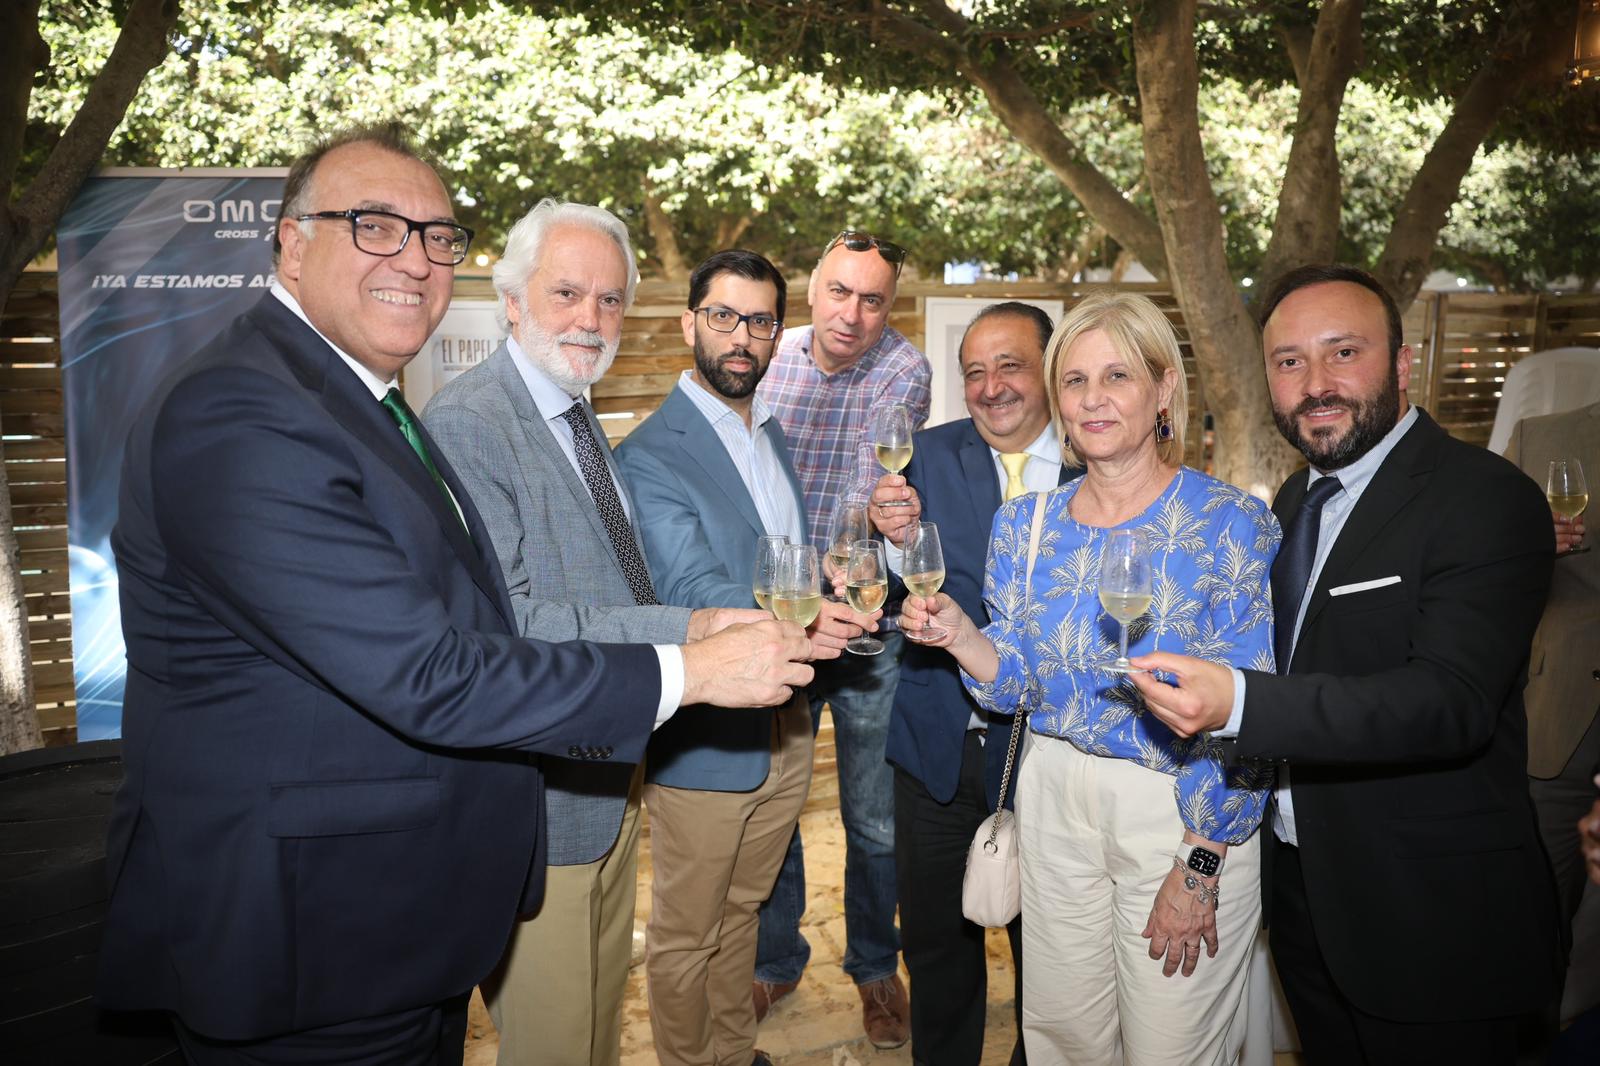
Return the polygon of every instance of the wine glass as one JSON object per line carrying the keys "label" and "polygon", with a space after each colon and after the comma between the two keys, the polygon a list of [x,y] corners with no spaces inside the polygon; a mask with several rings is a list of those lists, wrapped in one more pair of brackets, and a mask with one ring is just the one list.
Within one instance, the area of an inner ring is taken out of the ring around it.
{"label": "wine glass", "polygon": [[[872,420],[872,437],[877,460],[889,473],[900,474],[910,462],[912,456],[914,424],[913,416],[910,408],[902,404],[891,404],[875,410]],[[882,507],[902,507],[911,506],[911,500],[899,500],[882,503]]]}
{"label": "wine glass", "polygon": [[786,534],[764,534],[758,536],[752,585],[755,600],[762,610],[772,611],[771,598],[776,588],[778,565],[782,548],[789,543]]}
{"label": "wine glass", "polygon": [[812,544],[791,544],[784,545],[779,559],[776,584],[772,598],[772,612],[777,619],[793,621],[803,626],[809,626],[819,613],[822,601],[817,550]]}
{"label": "wine glass", "polygon": [[[1558,458],[1549,462],[1546,486],[1546,495],[1552,511],[1570,519],[1575,519],[1585,511],[1588,500],[1588,493],[1581,463],[1578,458]],[[1565,554],[1571,554],[1589,551],[1589,546],[1574,546]]]}
{"label": "wine glass", "polygon": [[[846,570],[846,595],[851,608],[862,615],[870,614],[883,606],[887,595],[888,571],[883,543],[870,539],[859,539],[849,546]],[[862,632],[846,644],[846,650],[858,655],[877,655],[883,651],[884,643]]]}
{"label": "wine glass", "polygon": [[[827,550],[831,581],[840,582],[845,575],[850,547],[856,541],[870,539],[872,533],[868,517],[868,496],[856,486],[841,493],[835,504],[830,521],[830,530]],[[833,592],[826,597],[834,602],[840,602],[844,598]]]}
{"label": "wine glass", "polygon": [[1143,672],[1132,666],[1127,654],[1128,625],[1148,610],[1152,597],[1152,570],[1147,539],[1142,532],[1135,530],[1112,530],[1107,538],[1101,558],[1099,577],[1099,599],[1105,611],[1120,623],[1120,650],[1118,659],[1104,668],[1112,672],[1123,674]]}
{"label": "wine glass", "polygon": [[[941,589],[946,574],[945,564],[937,526],[931,522],[920,522],[909,527],[903,551],[902,580],[910,592],[921,597],[931,597]],[[916,642],[926,642],[942,638],[949,631],[930,621],[917,631],[902,629],[906,639]]]}

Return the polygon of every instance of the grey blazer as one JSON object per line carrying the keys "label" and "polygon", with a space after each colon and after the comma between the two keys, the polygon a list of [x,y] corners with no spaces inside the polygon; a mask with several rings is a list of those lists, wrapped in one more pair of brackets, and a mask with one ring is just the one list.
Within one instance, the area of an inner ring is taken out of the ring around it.
{"label": "grey blazer", "polygon": [[[504,343],[487,360],[446,384],[427,404],[422,415],[426,427],[466,487],[490,534],[522,636],[551,641],[587,640],[605,643],[683,643],[691,611],[681,607],[637,607],[590,493],[541,416]],[[541,756],[547,791],[549,864],[576,865],[599,860],[617,839],[633,769],[629,765],[571,761]],[[587,404],[584,409],[609,464],[616,470],[605,437]],[[626,496],[638,538],[638,507]]]}
{"label": "grey blazer", "polygon": [[[1525,698],[1528,719],[1529,775],[1547,780],[1560,774],[1600,710],[1600,550],[1557,557],[1551,589],[1532,647]],[[1579,458],[1592,490],[1600,476],[1600,407],[1599,403],[1564,413],[1523,419],[1515,425],[1505,455],[1544,488],[1550,459]],[[1600,524],[1592,522],[1585,543],[1594,543]]]}

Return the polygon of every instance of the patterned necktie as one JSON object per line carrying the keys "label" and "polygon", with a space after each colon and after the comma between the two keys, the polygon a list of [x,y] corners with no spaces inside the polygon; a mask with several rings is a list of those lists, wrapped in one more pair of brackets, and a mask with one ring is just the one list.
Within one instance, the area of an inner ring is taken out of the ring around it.
{"label": "patterned necktie", "polygon": [[1326,502],[1343,487],[1337,476],[1328,476],[1319,479],[1310,486],[1283,542],[1272,569],[1272,589],[1275,618],[1275,658],[1279,674],[1288,674],[1299,610],[1313,568],[1319,538],[1321,513]]}
{"label": "patterned necktie", "polygon": [[1008,477],[1003,494],[1003,503],[1024,495],[1027,491],[1022,476],[1029,457],[1028,453],[1001,453],[999,459]]}
{"label": "patterned necktie", "polygon": [[394,420],[405,439],[421,461],[468,533],[470,540],[470,531],[466,525],[464,516],[437,469],[419,429],[416,416],[406,403],[399,389],[391,387],[380,402]]}
{"label": "patterned necktie", "polygon": [[596,505],[618,561],[637,605],[659,605],[647,568],[620,500],[609,469],[580,402],[573,405],[561,414],[572,429],[575,451],[583,478]]}

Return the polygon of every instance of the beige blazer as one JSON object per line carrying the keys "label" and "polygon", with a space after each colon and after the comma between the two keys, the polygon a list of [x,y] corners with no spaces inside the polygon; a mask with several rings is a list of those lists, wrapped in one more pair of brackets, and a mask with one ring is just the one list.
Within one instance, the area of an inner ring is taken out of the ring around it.
{"label": "beige blazer", "polygon": [[[1591,505],[1584,517],[1590,529],[1584,541],[1596,550],[1557,558],[1551,592],[1532,646],[1525,700],[1529,726],[1529,774],[1545,780],[1559,775],[1600,709],[1600,517],[1600,510]],[[1505,455],[1543,486],[1551,458],[1574,457],[1581,461],[1593,499],[1600,491],[1600,406],[1599,402],[1570,412],[1524,419],[1515,425]]]}

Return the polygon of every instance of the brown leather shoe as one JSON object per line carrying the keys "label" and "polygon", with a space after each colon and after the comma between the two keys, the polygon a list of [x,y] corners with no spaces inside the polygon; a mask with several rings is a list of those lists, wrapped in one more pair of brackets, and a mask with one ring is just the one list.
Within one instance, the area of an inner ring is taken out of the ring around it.
{"label": "brown leather shoe", "polygon": [[863,1005],[863,1026],[870,1043],[877,1049],[893,1049],[904,1045],[909,1038],[909,1008],[906,990],[897,973],[879,980],[857,986]]}
{"label": "brown leather shoe", "polygon": [[799,982],[766,982],[758,979],[753,981],[752,996],[756,1022],[759,1024],[770,1012],[773,1006],[796,989]]}

